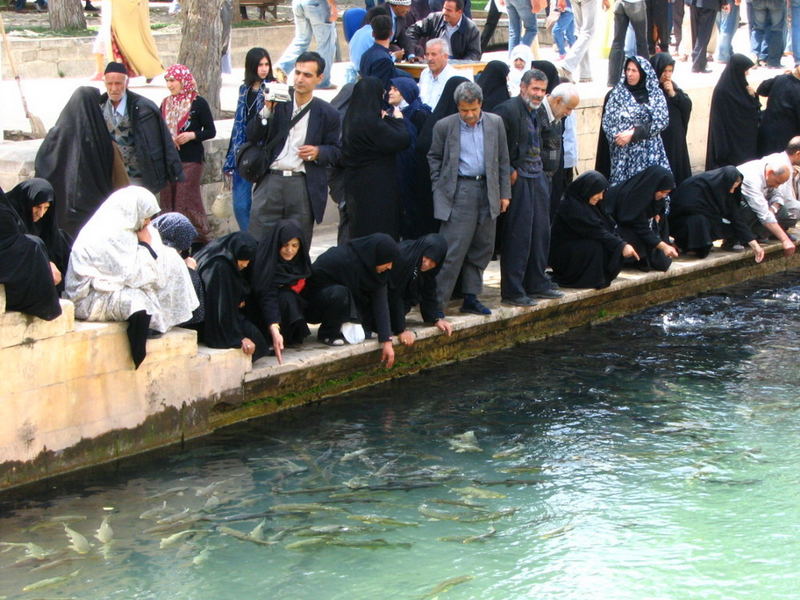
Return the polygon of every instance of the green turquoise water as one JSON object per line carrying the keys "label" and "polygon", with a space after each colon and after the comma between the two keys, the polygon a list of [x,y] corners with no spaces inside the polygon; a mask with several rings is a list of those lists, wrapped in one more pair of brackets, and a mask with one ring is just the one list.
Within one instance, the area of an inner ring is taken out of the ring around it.
{"label": "green turquoise water", "polygon": [[[0,546],[0,597],[29,598],[237,600],[247,598],[312,599],[573,599],[577,600],[726,599],[771,600],[797,597],[800,586],[800,395],[798,381],[800,289],[793,274],[659,308],[608,324],[422,373],[282,417],[235,426],[180,451],[173,451],[60,482],[44,494],[0,498],[0,542],[36,542],[49,556],[26,559],[24,547]],[[84,555],[69,549],[60,516],[94,545]],[[263,545],[225,535],[224,526],[247,534],[260,523],[264,514]],[[104,515],[110,515],[114,541],[104,545],[92,537]],[[449,440],[473,431],[472,451],[456,452]],[[178,514],[185,520],[169,529],[156,520]],[[321,526],[364,528],[323,536]],[[23,593],[23,587],[58,576],[49,586]],[[409,524],[365,523],[368,514]],[[188,529],[199,530],[172,544],[166,537]],[[167,504],[157,516],[140,515]],[[315,506],[279,507],[290,502]]]}

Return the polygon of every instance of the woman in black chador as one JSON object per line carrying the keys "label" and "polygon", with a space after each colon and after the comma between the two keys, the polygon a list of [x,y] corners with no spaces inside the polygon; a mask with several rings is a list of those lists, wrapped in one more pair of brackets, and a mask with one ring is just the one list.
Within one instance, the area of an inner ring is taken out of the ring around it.
{"label": "woman in black chador", "polygon": [[553,270],[553,280],[562,286],[580,288],[606,288],[616,278],[622,268],[623,258],[640,259],[633,247],[620,237],[615,223],[602,206],[603,197],[608,187],[607,179],[597,171],[587,171],[574,180],[566,189],[552,228],[549,262]]}
{"label": "woman in black chador", "polygon": [[669,115],[669,121],[667,127],[661,131],[661,136],[670,166],[677,185],[691,176],[691,165],[686,141],[692,106],[692,102],[688,95],[673,82],[672,77],[674,70],[675,60],[667,52],[661,52],[651,57],[650,61],[658,78],[660,87],[665,96]]}
{"label": "woman in black chador", "polygon": [[25,228],[25,233],[36,236],[44,242],[50,261],[54,263],[61,273],[65,273],[69,262],[69,256],[73,240],[68,234],[59,228],[56,218],[56,211],[53,206],[55,199],[55,193],[52,186],[47,180],[40,178],[32,178],[17,185],[7,195],[8,202],[20,218]]}
{"label": "woman in black chador", "polygon": [[249,304],[249,313],[262,331],[269,330],[276,353],[279,357],[283,345],[292,346],[300,345],[309,332],[304,313],[306,302],[301,294],[311,274],[311,266],[308,247],[299,224],[295,220],[288,219],[279,221],[267,231],[265,238],[260,244],[254,261],[250,268],[252,287],[252,300]]}
{"label": "woman in black chador", "polygon": [[667,198],[670,192],[675,186],[671,172],[667,168],[657,165],[653,165],[638,173],[623,183],[612,186],[606,193],[605,207],[607,212],[617,223],[619,235],[632,246],[639,258],[626,257],[624,262],[644,271],[656,270],[665,271],[669,268],[672,258],[678,257],[678,252],[669,242],[669,233],[666,219],[667,209]]}
{"label": "woman in black chador", "polygon": [[384,87],[378,78],[367,77],[356,83],[343,123],[342,148],[346,201],[350,222],[350,238],[356,238],[378,232],[386,233],[397,240],[400,234],[400,196],[396,181],[396,154],[411,145],[411,138],[402,119],[402,113],[397,108],[392,116],[383,111]]}
{"label": "woman in black chador", "polygon": [[37,153],[35,161],[35,175],[51,182],[56,194],[55,209],[57,213],[57,222],[70,236],[75,237],[82,227],[111,193],[120,186],[114,183],[115,150],[100,108],[101,94],[95,87],[84,86],[77,88],[59,116],[55,126],[48,132]]}
{"label": "woman in black chador", "polygon": [[54,276],[44,243],[25,234],[21,220],[6,202],[4,193],[0,188],[0,284],[5,285],[6,310],[21,312],[47,320],[53,320],[62,313],[55,285]]}
{"label": "woman in black chador", "polygon": [[250,290],[250,286],[242,272],[256,256],[257,241],[249,233],[235,232],[214,240],[204,247],[196,256],[197,265],[204,285],[205,303],[205,318],[200,337],[201,341],[211,348],[240,348],[255,361],[267,353],[267,342],[256,326],[246,318],[241,309]]}
{"label": "woman in black chador", "polygon": [[424,322],[433,324],[441,331],[450,335],[452,328],[438,307],[436,277],[443,263],[447,253],[447,242],[441,234],[429,234],[416,240],[407,240],[399,243],[399,256],[391,271],[389,286],[389,302],[392,330],[398,337],[399,341],[405,345],[412,345],[415,339],[414,334],[406,330],[405,316],[414,306],[418,304]]}
{"label": "woman in black chador", "polygon": [[303,294],[308,301],[306,316],[309,323],[319,323],[318,340],[332,346],[345,344],[341,325],[348,323],[361,323],[366,331],[377,331],[379,341],[382,345],[382,360],[390,367],[394,362],[387,288],[389,279],[389,273],[398,257],[398,244],[387,234],[378,233],[351,240],[345,245],[330,248],[316,259],[312,266],[312,272]]}
{"label": "woman in black chador", "polygon": [[709,124],[705,170],[707,171],[730,165],[737,166],[758,157],[757,143],[760,118],[760,103],[755,91],[749,85],[746,78],[747,73],[754,64],[749,58],[741,54],[734,54],[721,75],[713,91],[709,115]]}
{"label": "woman in black chador", "polygon": [[714,240],[725,239],[725,246],[733,246],[737,241],[744,246],[749,246],[754,250],[756,263],[763,261],[764,251],[756,240],[740,205],[742,174],[733,166],[727,166],[693,176],[682,183],[671,195],[671,206],[669,218],[670,230],[675,239],[677,246],[684,252],[694,252],[699,258],[705,258],[710,251]]}

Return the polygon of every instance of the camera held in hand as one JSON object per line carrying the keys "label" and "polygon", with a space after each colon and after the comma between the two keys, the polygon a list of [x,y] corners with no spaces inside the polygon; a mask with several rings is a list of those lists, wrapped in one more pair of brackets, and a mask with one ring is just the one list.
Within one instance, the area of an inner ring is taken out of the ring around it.
{"label": "camera held in hand", "polygon": [[289,92],[289,85],[284,83],[272,82],[266,83],[262,83],[261,87],[266,101],[273,102],[289,102],[291,99]]}

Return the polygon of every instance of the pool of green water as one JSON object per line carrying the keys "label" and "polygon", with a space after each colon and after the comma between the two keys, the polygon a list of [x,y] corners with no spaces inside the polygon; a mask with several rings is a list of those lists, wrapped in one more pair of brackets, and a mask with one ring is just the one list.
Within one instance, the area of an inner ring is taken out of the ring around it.
{"label": "pool of green water", "polygon": [[[665,305],[633,317],[422,373],[276,418],[237,425],[187,447],[52,483],[48,492],[0,496],[0,598],[36,598],[218,600],[261,598],[331,600],[438,598],[496,600],[788,599],[800,590],[800,395],[798,380],[800,288],[794,273],[687,301]],[[114,533],[107,532],[97,533],[104,516]],[[67,528],[83,536],[70,546]]]}

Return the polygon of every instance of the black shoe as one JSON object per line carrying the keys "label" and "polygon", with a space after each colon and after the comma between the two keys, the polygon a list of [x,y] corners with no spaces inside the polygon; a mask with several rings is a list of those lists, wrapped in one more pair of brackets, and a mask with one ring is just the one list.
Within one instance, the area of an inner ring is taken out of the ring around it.
{"label": "black shoe", "polygon": [[466,313],[486,316],[491,314],[491,310],[485,306],[472,294],[465,294],[463,303],[460,309],[460,313]]}
{"label": "black shoe", "polygon": [[705,69],[692,69],[693,74],[694,73],[707,74],[712,73],[712,70],[707,68],[703,68]]}
{"label": "black shoe", "polygon": [[92,5],[91,2],[86,2],[84,10],[88,12],[98,12],[100,9]]}
{"label": "black shoe", "polygon": [[548,289],[534,292],[529,292],[529,296],[532,298],[551,299],[555,299],[563,297],[565,293],[557,289],[552,288]]}
{"label": "black shoe", "polygon": [[338,337],[324,338],[318,338],[319,341],[324,344],[330,346],[345,346],[345,341],[342,337]]}
{"label": "black shoe", "polygon": [[502,298],[502,304],[514,306],[525,307],[529,307],[538,304],[528,296],[522,296],[514,298]]}

